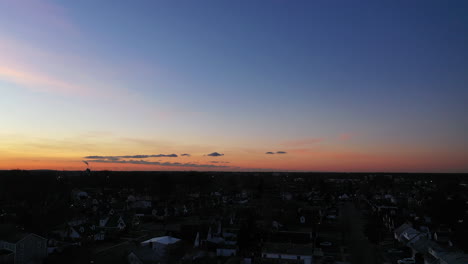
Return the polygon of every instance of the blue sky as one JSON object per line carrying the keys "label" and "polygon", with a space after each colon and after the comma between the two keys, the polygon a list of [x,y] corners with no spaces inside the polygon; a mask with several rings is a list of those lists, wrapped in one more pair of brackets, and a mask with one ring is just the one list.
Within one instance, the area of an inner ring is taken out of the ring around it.
{"label": "blue sky", "polygon": [[[466,153],[468,124],[466,100],[468,96],[468,4],[464,1],[232,1],[29,1],[7,1],[0,3],[0,57],[0,90],[5,96],[0,101],[0,110],[10,112],[4,119],[9,134],[22,133],[27,140],[48,139],[97,131],[111,132],[115,140],[132,137],[191,148],[219,147],[243,157],[238,160],[240,168],[248,155],[241,155],[239,148],[252,148],[251,152],[261,153],[283,141],[328,138],[327,145],[321,147],[320,151],[339,152],[362,152],[369,156],[389,154],[419,160],[434,152],[444,153],[443,160],[458,160],[455,170],[467,170],[468,162],[464,157]],[[302,161],[300,168],[335,170],[327,164],[307,167],[307,157],[294,157]],[[98,154],[119,155],[127,153],[109,153],[109,147],[97,145],[88,155]],[[335,139],[344,133],[354,136],[345,143]],[[409,169],[425,170],[419,163],[405,165]],[[139,146],[129,146],[121,151],[140,152]],[[271,170],[273,164],[266,160],[257,162]],[[70,150],[69,156],[81,155],[82,150]],[[383,162],[382,169],[394,167]],[[449,165],[440,163],[441,170]]]}

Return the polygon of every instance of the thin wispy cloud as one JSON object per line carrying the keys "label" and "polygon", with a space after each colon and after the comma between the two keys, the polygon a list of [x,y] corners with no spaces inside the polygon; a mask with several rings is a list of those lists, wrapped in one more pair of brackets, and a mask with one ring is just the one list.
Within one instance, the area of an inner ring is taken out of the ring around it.
{"label": "thin wispy cloud", "polygon": [[343,133],[339,135],[338,138],[339,140],[346,141],[351,139],[355,136],[354,135],[353,133]]}
{"label": "thin wispy cloud", "polygon": [[83,158],[88,159],[96,159],[103,160],[116,161],[122,159],[126,159],[135,158],[139,159],[154,158],[168,157],[172,158],[177,157],[179,156],[176,154],[159,154],[155,155],[133,155],[113,156],[96,156],[98,155],[90,156],[86,156]]}
{"label": "thin wispy cloud", "polygon": [[274,152],[269,151],[269,152],[264,153],[268,155],[281,154],[286,154],[288,153],[284,151],[280,151]]}
{"label": "thin wispy cloud", "polygon": [[207,156],[215,157],[224,156],[224,154],[216,152],[212,152],[214,153],[207,154]]}
{"label": "thin wispy cloud", "polygon": [[229,168],[230,166],[223,165],[203,164],[188,163],[170,162],[149,161],[143,160],[117,160],[97,159],[93,159],[89,160],[86,160],[86,162],[91,163],[101,163],[122,164],[126,164],[147,165],[161,166],[172,167],[182,167],[203,168]]}
{"label": "thin wispy cloud", "polygon": [[185,154],[180,154],[180,156],[183,156],[190,157],[191,155],[187,153],[183,153]]}
{"label": "thin wispy cloud", "polygon": [[178,155],[176,154],[158,154],[156,155],[133,155],[121,156],[121,158],[147,158],[164,157],[178,157]]}
{"label": "thin wispy cloud", "polygon": [[79,86],[60,80],[48,75],[40,73],[17,69],[18,68],[13,68],[7,65],[0,65],[0,79],[6,81],[25,86],[26,87],[31,90],[34,90],[42,92],[52,92],[64,94],[77,94],[82,95],[90,93],[87,88]]}
{"label": "thin wispy cloud", "polygon": [[231,162],[226,161],[210,161],[210,163],[219,164],[227,164]]}

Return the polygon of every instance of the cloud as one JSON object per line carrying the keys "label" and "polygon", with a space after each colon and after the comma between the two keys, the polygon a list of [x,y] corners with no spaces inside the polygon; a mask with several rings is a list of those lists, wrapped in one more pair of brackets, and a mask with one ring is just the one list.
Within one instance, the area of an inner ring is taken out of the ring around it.
{"label": "cloud", "polygon": [[44,74],[22,70],[12,68],[8,66],[0,65],[0,79],[11,82],[24,85],[28,88],[45,92],[55,92],[69,94],[79,94],[81,95],[89,93],[89,89],[59,80],[53,77]]}
{"label": "cloud", "polygon": [[276,154],[287,154],[287,152],[283,151],[277,151],[276,153],[274,152],[266,152],[265,154],[271,155]]}
{"label": "cloud", "polygon": [[280,144],[280,145],[287,146],[296,147],[300,146],[304,146],[308,145],[315,144],[322,142],[326,139],[323,138],[309,138],[305,139],[295,140],[286,141]]}
{"label": "cloud", "polygon": [[354,134],[350,133],[343,133],[339,135],[338,138],[340,140],[344,141],[349,140],[354,137]]}
{"label": "cloud", "polygon": [[184,154],[180,154],[180,156],[185,156],[190,157],[192,155],[185,153]]}
{"label": "cloud", "polygon": [[155,155],[138,155],[122,156],[119,157],[123,158],[145,158],[162,157],[178,157],[178,155],[176,154],[159,154]]}
{"label": "cloud", "polygon": [[224,154],[216,152],[212,152],[214,153],[207,154],[207,156],[216,157],[220,156],[224,156]]}
{"label": "cloud", "polygon": [[210,163],[221,164],[226,164],[231,162],[223,161],[210,161]]}
{"label": "cloud", "polygon": [[88,159],[96,159],[105,160],[116,161],[122,159],[136,158],[139,159],[151,158],[160,157],[178,157],[178,155],[176,154],[158,154],[156,155],[133,155],[113,156],[87,156],[83,158]]}
{"label": "cloud", "polygon": [[83,158],[88,159],[97,159],[110,160],[117,161],[115,160],[120,160],[120,157],[116,156],[87,156]]}
{"label": "cloud", "polygon": [[172,162],[164,162],[154,161],[156,162],[141,160],[116,160],[96,159],[92,159],[90,160],[86,160],[87,162],[92,163],[103,163],[122,164],[126,164],[147,165],[161,166],[180,167],[184,167],[205,168],[230,168],[230,166],[221,165],[203,164],[186,163]]}

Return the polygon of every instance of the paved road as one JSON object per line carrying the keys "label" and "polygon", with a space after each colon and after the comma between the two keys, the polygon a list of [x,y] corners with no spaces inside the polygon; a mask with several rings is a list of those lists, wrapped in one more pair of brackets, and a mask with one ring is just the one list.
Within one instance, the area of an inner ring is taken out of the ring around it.
{"label": "paved road", "polygon": [[344,235],[345,243],[348,247],[350,255],[350,260],[352,264],[381,264],[379,258],[377,251],[376,246],[370,243],[365,236],[363,232],[365,221],[360,211],[355,206],[352,202],[346,202],[341,208],[341,212],[340,223],[344,231]]}

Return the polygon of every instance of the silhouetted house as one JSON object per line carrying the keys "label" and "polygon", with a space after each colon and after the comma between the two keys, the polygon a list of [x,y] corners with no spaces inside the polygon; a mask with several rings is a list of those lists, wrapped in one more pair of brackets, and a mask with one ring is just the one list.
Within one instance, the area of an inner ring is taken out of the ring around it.
{"label": "silhouetted house", "polygon": [[434,234],[434,240],[443,245],[453,246],[450,238],[451,233],[451,229],[445,226],[442,226],[438,228]]}
{"label": "silhouetted house", "polygon": [[47,239],[44,238],[35,234],[18,231],[13,227],[2,226],[0,229],[0,260],[5,261],[0,263],[13,263],[17,264],[28,263],[28,264],[41,263],[43,259],[47,256]]}
{"label": "silhouetted house", "polygon": [[127,255],[127,261],[132,264],[160,263],[171,263],[170,255],[178,245],[181,240],[170,236],[164,236],[160,237],[157,237],[141,242],[141,247],[135,249]]}
{"label": "silhouetted house", "polygon": [[401,242],[402,236],[405,230],[412,228],[411,225],[404,223],[406,224],[403,224],[394,230],[394,238],[397,240]]}
{"label": "silhouetted house", "polygon": [[216,255],[218,256],[222,256],[226,257],[235,256],[237,255],[237,246],[235,245],[231,245],[223,243],[221,244],[219,244],[216,249]]}
{"label": "silhouetted house", "polygon": [[432,244],[428,249],[428,254],[425,258],[427,261],[427,257],[431,257],[429,258],[434,259],[438,262],[431,262],[429,263],[446,264],[463,264],[468,263],[468,255],[461,252],[453,251],[448,250],[441,247],[436,244]]}
{"label": "silhouetted house", "polygon": [[113,214],[108,216],[102,217],[99,220],[99,227],[104,229],[108,231],[120,231],[126,229],[124,228],[129,228],[139,224],[139,222],[138,217],[134,214],[128,213],[130,214]]}
{"label": "silhouetted house", "polygon": [[142,247],[143,246],[147,246],[148,245],[154,250],[162,254],[164,253],[164,251],[168,245],[174,244],[180,241],[180,239],[174,237],[168,236],[163,236],[161,237],[157,237],[141,242]]}

